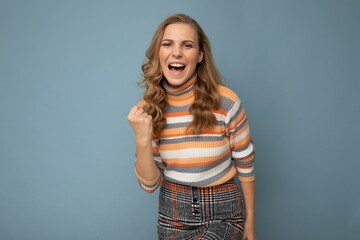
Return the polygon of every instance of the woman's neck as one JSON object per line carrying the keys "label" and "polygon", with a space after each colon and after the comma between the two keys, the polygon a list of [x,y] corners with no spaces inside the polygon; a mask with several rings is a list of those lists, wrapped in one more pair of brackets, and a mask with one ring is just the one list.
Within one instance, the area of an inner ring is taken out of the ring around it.
{"label": "woman's neck", "polygon": [[172,100],[179,101],[184,100],[190,98],[194,96],[193,87],[194,85],[197,81],[197,75],[198,74],[194,73],[191,78],[182,84],[178,86],[175,86],[169,85],[169,83],[164,79],[162,84],[166,94],[166,98]]}

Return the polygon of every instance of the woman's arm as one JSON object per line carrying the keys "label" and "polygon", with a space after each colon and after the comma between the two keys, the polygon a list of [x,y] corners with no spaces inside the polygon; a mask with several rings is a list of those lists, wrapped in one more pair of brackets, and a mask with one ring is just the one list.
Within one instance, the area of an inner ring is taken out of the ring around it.
{"label": "woman's arm", "polygon": [[138,175],[144,180],[150,182],[158,178],[160,174],[160,172],[156,165],[154,161],[152,150],[152,142],[140,142],[136,141],[136,163],[135,168]]}
{"label": "woman's arm", "polygon": [[241,182],[240,180],[240,184],[242,189],[244,199],[245,207],[245,222],[244,231],[243,235],[242,240],[256,240],[255,229],[255,183],[253,182]]}
{"label": "woman's arm", "polygon": [[134,106],[130,111],[128,115],[128,120],[134,131],[136,147],[136,165],[135,167],[138,178],[143,182],[148,183],[148,185],[152,185],[151,183],[155,184],[158,180],[160,176],[160,172],[154,161],[153,153],[152,148],[152,133],[153,135],[152,119],[151,115],[149,115],[141,108]]}

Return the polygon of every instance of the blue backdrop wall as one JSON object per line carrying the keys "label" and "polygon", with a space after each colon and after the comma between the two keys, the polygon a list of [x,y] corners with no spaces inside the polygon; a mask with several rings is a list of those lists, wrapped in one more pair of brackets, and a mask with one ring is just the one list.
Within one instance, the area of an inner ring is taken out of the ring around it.
{"label": "blue backdrop wall", "polygon": [[358,126],[360,115],[359,78],[360,58],[360,2],[355,0],[329,1],[322,0],[228,1],[203,0],[189,1],[82,1],[0,0],[0,240],[127,239],[156,239],[157,193],[149,194],[139,189],[134,173],[134,139],[126,118],[129,109],[141,98],[142,90],[135,83],[141,79],[140,66],[153,33],[161,20],[172,13],[183,12],[192,16],[201,24],[211,40],[215,58],[227,84],[239,94],[247,111],[257,148],[257,239],[360,239],[360,157],[360,130]]}

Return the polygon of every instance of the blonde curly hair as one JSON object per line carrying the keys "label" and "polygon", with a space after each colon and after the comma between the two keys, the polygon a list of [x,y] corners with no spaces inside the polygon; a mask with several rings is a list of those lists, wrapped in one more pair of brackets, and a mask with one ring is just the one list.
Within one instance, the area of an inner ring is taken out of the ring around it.
{"label": "blonde curly hair", "polygon": [[193,87],[195,99],[189,109],[190,112],[193,116],[193,122],[189,125],[188,130],[196,134],[215,125],[216,119],[212,111],[218,109],[220,104],[220,97],[218,91],[218,85],[223,85],[220,73],[215,64],[212,54],[209,40],[200,26],[194,19],[184,14],[176,14],[168,17],[159,25],[146,52],[146,59],[142,66],[143,78],[139,85],[145,87],[144,98],[146,103],[145,110],[153,119],[153,131],[155,136],[161,137],[161,131],[167,122],[163,114],[163,110],[166,104],[165,99],[165,91],[162,85],[162,81],[164,77],[159,60],[159,52],[163,35],[167,26],[177,23],[187,24],[194,28],[197,33],[198,37],[200,51],[203,52],[203,60],[197,66],[197,80]]}

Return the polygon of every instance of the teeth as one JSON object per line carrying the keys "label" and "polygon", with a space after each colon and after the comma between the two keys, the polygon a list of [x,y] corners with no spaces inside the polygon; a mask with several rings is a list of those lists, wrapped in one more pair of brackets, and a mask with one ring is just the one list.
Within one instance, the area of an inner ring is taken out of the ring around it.
{"label": "teeth", "polygon": [[175,67],[183,67],[186,65],[179,63],[171,63],[170,66]]}

